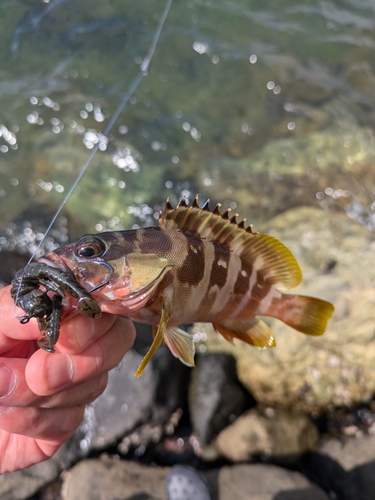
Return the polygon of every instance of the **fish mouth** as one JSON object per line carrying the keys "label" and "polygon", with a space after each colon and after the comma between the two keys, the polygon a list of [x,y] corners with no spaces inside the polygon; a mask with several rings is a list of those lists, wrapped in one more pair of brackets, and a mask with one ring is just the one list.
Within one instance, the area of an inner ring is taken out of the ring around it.
{"label": "fish mouth", "polygon": [[51,255],[49,256],[44,256],[38,259],[38,262],[42,263],[66,273],[74,277],[74,273],[72,271],[62,260],[57,257]]}

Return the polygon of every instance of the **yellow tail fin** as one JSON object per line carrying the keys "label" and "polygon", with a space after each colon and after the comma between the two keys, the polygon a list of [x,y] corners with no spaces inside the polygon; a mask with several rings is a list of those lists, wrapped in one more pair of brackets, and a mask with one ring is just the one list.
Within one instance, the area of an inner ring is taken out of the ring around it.
{"label": "yellow tail fin", "polygon": [[317,298],[305,296],[288,294],[283,295],[282,306],[280,309],[279,313],[276,317],[288,325],[297,330],[308,335],[318,336],[323,334],[327,326],[327,322],[330,318],[334,310],[333,305],[329,302]]}

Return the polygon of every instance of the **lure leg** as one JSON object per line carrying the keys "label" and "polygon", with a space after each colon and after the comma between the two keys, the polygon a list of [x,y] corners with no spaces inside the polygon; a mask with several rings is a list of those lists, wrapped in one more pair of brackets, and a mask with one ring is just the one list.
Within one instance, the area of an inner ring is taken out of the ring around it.
{"label": "lure leg", "polygon": [[61,319],[62,303],[62,298],[56,294],[52,299],[52,312],[45,318],[39,321],[39,325],[43,335],[38,341],[39,347],[46,351],[51,353],[55,352],[54,347],[58,340],[59,336],[59,331]]}

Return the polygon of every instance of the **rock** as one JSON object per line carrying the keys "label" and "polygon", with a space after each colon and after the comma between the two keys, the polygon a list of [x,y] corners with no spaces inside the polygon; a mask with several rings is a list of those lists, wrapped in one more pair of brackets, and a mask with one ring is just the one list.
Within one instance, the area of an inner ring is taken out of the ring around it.
{"label": "rock", "polygon": [[63,487],[64,495],[64,500],[74,500],[89,499],[94,500],[103,498],[114,499],[164,500],[166,497],[166,491],[165,480],[168,469],[161,467],[151,467],[142,465],[135,462],[127,461],[117,461],[112,459],[104,460],[83,460],[65,474]]}
{"label": "rock", "polygon": [[[102,460],[95,459],[81,461],[64,475],[63,494],[64,500],[80,500],[85,497],[94,500],[102,498],[111,498],[153,500],[164,500],[166,496],[166,478],[169,468],[147,466],[132,462],[118,460],[104,456]],[[328,500],[328,496],[317,486],[310,482],[298,472],[289,471],[273,465],[255,465],[243,464],[231,467],[227,466],[202,473],[206,481],[213,500],[249,499],[254,500]]]}
{"label": "rock", "polygon": [[293,330],[277,320],[268,321],[275,333],[277,344],[276,348],[261,350],[239,342],[233,347],[214,333],[209,334],[207,346],[209,352],[223,351],[232,353],[237,358],[237,370],[240,381],[254,396],[259,403],[268,406],[276,405],[311,412],[328,408],[332,405],[345,406],[370,400],[375,391],[375,341],[374,336],[375,310],[374,306],[375,298],[374,285],[375,279],[373,234],[364,227],[348,219],[345,215],[323,212],[319,209],[304,207],[287,212],[271,220],[261,231],[277,237],[293,252],[303,271],[304,281],[293,292],[315,296],[331,301],[337,309],[329,323],[326,333],[320,337],[309,337]]}
{"label": "rock", "polygon": [[340,440],[332,438],[317,448],[315,452],[306,456],[303,462],[303,470],[307,476],[320,485],[321,487],[330,492],[331,497],[340,500],[370,500],[374,499],[375,483],[374,471],[375,455],[375,435],[365,435],[354,438],[345,438]]}
{"label": "rock", "polygon": [[[336,169],[339,164],[346,173],[351,172],[365,171],[375,159],[374,132],[371,128],[360,127],[347,121],[323,131],[316,130],[306,136],[283,138],[271,141],[259,152],[249,159],[242,161],[250,163],[254,173],[269,172],[273,174],[286,175],[296,174],[303,175],[312,168],[316,169],[324,176],[338,173]],[[338,113],[342,101],[330,102],[330,114]],[[301,104],[295,105],[298,111]]]}
{"label": "rock", "polygon": [[276,466],[257,464],[255,465],[244,464],[231,467],[225,466],[219,470],[218,479],[219,500],[247,499],[256,500],[328,500],[329,498],[318,486],[314,485],[298,472],[289,471]]}
{"label": "rock", "polygon": [[[194,371],[192,368],[185,365],[177,358],[173,356],[167,346],[161,346],[155,354],[151,361],[157,383],[155,392],[151,418],[150,422],[153,424],[163,424],[167,422],[172,414],[177,409],[181,409],[182,413],[187,412],[188,402],[188,388],[191,375]],[[149,338],[151,341],[152,337],[150,334]]]}
{"label": "rock", "polygon": [[[127,433],[117,448],[122,455],[126,455],[134,450],[134,456],[139,457],[146,453],[151,454],[156,461],[165,465],[171,464],[188,459],[193,455],[193,451],[187,440],[183,440],[185,444],[181,447],[179,437],[175,435],[175,431],[184,415],[188,413],[187,396],[187,389],[190,378],[191,368],[183,364],[171,354],[167,346],[161,346],[154,355],[150,363],[155,387],[149,414],[143,416],[142,420],[131,433]],[[136,343],[139,344],[138,333]],[[152,338],[151,331],[148,340]],[[148,351],[148,346],[144,352]]]}
{"label": "rock", "polygon": [[[299,136],[283,137],[268,141],[262,148],[253,154],[239,159],[225,158],[221,160],[215,159],[211,165],[197,173],[202,186],[206,177],[212,178],[213,190],[201,193],[216,201],[216,193],[220,193],[218,200],[226,207],[234,202],[236,210],[259,230],[259,223],[265,223],[278,214],[296,207],[307,206],[316,207],[320,205],[326,210],[330,208],[345,214],[349,212],[357,221],[361,218],[373,229],[375,223],[371,220],[374,183],[371,167],[375,160],[375,135],[372,128],[360,127],[348,120],[339,119],[340,124],[322,129],[307,130]],[[300,103],[292,106],[297,115],[319,113],[317,109]],[[340,98],[330,103],[329,115],[339,113],[345,105]],[[286,123],[282,121],[282,128],[286,131]]]}
{"label": "rock", "polygon": [[54,456],[47,460],[22,470],[6,473],[0,476],[0,498],[3,500],[23,500],[29,498],[44,486],[55,480],[64,469],[72,464],[78,457],[75,452],[71,448],[71,441],[62,446]]}
{"label": "rock", "polygon": [[253,403],[248,393],[238,381],[235,366],[235,360],[232,355],[224,354],[197,355],[196,367],[192,372],[191,382],[189,388],[189,408],[193,429],[197,434],[202,444],[206,444],[232,420],[239,415]]}
{"label": "rock", "polygon": [[255,410],[251,410],[238,418],[235,422],[220,432],[215,441],[218,450],[228,459],[234,462],[242,462],[251,460],[256,455],[261,455],[273,461],[292,463],[308,450],[312,449],[318,438],[318,430],[308,417],[300,413],[290,413],[280,410],[267,409],[263,414]]}
{"label": "rock", "polygon": [[86,407],[84,420],[76,433],[80,441],[80,448],[84,450],[101,449],[114,445],[118,439],[134,429],[138,425],[144,422],[150,417],[158,379],[152,364],[148,367],[140,378],[135,378],[134,373],[143,357],[131,348],[118,366],[109,373],[108,385],[103,394],[92,403]]}

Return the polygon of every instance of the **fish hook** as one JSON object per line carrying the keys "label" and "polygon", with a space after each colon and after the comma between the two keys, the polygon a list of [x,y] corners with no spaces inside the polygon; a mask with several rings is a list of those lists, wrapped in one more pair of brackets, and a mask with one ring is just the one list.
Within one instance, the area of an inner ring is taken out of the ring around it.
{"label": "fish hook", "polygon": [[109,271],[110,274],[108,276],[103,282],[93,288],[89,290],[89,293],[91,293],[95,291],[108,284],[114,272],[114,270],[112,266],[107,262],[103,261],[98,261],[99,260],[92,262],[103,265],[107,267]]}

